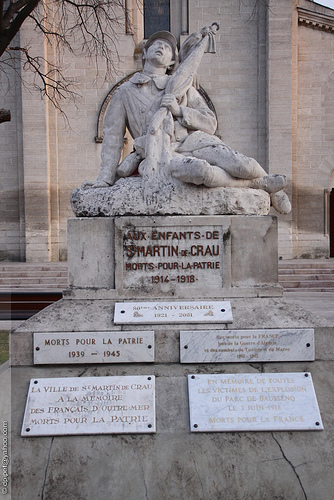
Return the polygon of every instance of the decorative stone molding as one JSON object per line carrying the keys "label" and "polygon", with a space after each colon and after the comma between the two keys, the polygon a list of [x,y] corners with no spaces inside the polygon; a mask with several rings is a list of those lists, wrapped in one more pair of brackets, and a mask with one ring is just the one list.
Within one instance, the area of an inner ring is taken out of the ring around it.
{"label": "decorative stone molding", "polygon": [[298,8],[298,18],[299,24],[316,29],[334,33],[334,17],[312,11],[299,7]]}
{"label": "decorative stone molding", "polygon": [[102,143],[103,139],[103,126],[104,118],[112,96],[117,89],[124,83],[130,79],[135,72],[133,72],[124,78],[115,85],[112,88],[108,93],[103,102],[99,113],[97,125],[97,135],[95,138],[95,142],[98,143]]}

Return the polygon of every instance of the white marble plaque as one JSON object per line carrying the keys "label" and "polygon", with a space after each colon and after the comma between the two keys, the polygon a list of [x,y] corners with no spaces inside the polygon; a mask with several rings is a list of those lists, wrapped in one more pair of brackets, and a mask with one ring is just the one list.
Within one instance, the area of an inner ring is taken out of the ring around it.
{"label": "white marble plaque", "polygon": [[34,333],[34,364],[61,364],[96,363],[121,363],[154,362],[154,331],[119,331],[117,332],[66,332],[44,333]]}
{"label": "white marble plaque", "polygon": [[34,436],[44,436],[98,434],[131,433],[155,433],[155,376],[145,376],[93,377],[82,377],[31,379],[27,399],[21,435],[25,437]]}
{"label": "white marble plaque", "polygon": [[222,287],[223,226],[219,225],[175,225],[171,227],[165,226],[138,226],[130,228],[125,221],[120,240],[122,245],[122,274],[125,288],[139,288],[143,287],[158,290],[166,290],[178,288],[191,288],[200,286],[205,281],[216,287]]}
{"label": "white marble plaque", "polygon": [[211,432],[236,431],[323,430],[323,426],[313,385],[311,373],[297,373],[218,374],[188,375],[188,381],[191,432]]}
{"label": "white marble plaque", "polygon": [[116,303],[115,306],[114,324],[135,323],[143,324],[162,323],[233,323],[231,305],[229,301],[208,301],[166,302],[130,302]]}
{"label": "white marble plaque", "polygon": [[180,331],[180,357],[181,363],[215,363],[281,361],[311,361],[315,360],[314,337],[314,329],[262,329],[260,330],[208,330]]}

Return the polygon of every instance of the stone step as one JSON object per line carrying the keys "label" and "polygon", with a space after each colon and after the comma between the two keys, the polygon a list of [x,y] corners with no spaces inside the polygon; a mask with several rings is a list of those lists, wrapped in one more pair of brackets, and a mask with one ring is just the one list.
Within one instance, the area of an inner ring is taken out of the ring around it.
{"label": "stone step", "polygon": [[9,294],[11,290],[12,291],[24,290],[27,291],[46,290],[50,290],[54,289],[61,290],[67,288],[67,281],[66,284],[56,283],[32,284],[28,283],[23,285],[21,283],[18,285],[1,285],[0,283],[0,291],[7,291]]}
{"label": "stone step", "polygon": [[58,268],[54,266],[50,267],[43,266],[37,267],[23,267],[21,264],[20,266],[10,267],[0,266],[0,275],[8,275],[12,276],[16,274],[22,276],[30,276],[34,274],[41,274],[46,273],[57,276],[62,274],[67,273],[67,267],[63,266]]}
{"label": "stone step", "polygon": [[37,271],[33,269],[34,270],[28,271],[30,270],[25,270],[23,271],[19,269],[11,271],[12,270],[8,269],[5,271],[1,271],[0,269],[0,279],[3,278],[11,278],[15,276],[21,277],[24,278],[28,278],[31,276],[43,276],[47,275],[51,278],[56,277],[54,278],[67,276],[67,269],[66,269],[62,271],[48,270],[39,270]]}
{"label": "stone step", "polygon": [[20,291],[18,290],[33,291],[62,290],[67,288],[68,280],[68,268],[67,263],[48,263],[2,262],[0,265],[0,291]]}
{"label": "stone step", "polygon": [[20,269],[18,268],[25,269],[41,269],[45,270],[58,269],[62,269],[60,268],[67,269],[67,266],[68,267],[66,262],[56,262],[42,263],[20,262],[12,262],[2,261],[4,262],[0,262],[0,271],[4,269],[16,269],[14,268]]}
{"label": "stone step", "polygon": [[330,282],[326,281],[327,282],[321,281],[289,281],[287,282],[281,283],[284,288],[329,288],[334,289],[334,281]]}
{"label": "stone step", "polygon": [[295,275],[289,274],[290,275],[285,274],[287,275],[282,275],[278,278],[280,282],[291,281],[325,281],[334,281],[334,274],[305,274]]}
{"label": "stone step", "polygon": [[309,259],[294,259],[292,260],[283,260],[279,261],[279,269],[315,269],[319,268],[328,269],[334,269],[334,259],[313,259],[315,260]]}
{"label": "stone step", "polygon": [[279,266],[278,275],[279,283],[283,286],[284,290],[290,292],[297,291],[301,292],[306,291],[320,292],[333,291],[334,287],[334,259],[320,259],[316,260],[302,259],[296,259],[294,260],[289,260],[279,261]]}
{"label": "stone step", "polygon": [[296,274],[305,274],[307,273],[308,275],[315,274],[334,274],[334,267],[332,270],[331,268],[327,269],[313,268],[314,269],[307,268],[309,269],[303,268],[305,269],[295,269],[291,268],[283,269],[279,268],[279,273],[280,275],[284,275],[289,274],[287,275]]}
{"label": "stone step", "polygon": [[24,286],[29,283],[34,284],[41,283],[39,284],[51,283],[49,284],[56,283],[67,283],[67,276],[63,277],[58,277],[58,278],[45,274],[40,276],[22,277],[19,276],[0,278],[0,285],[12,284],[13,286],[22,284]]}
{"label": "stone step", "polygon": [[294,294],[300,295],[304,294],[308,296],[313,293],[317,293],[320,292],[325,293],[325,292],[329,293],[333,293],[334,289],[332,288],[325,287],[311,288],[313,287],[306,288],[302,288],[296,287],[298,288],[284,288],[284,294],[288,294],[291,296]]}

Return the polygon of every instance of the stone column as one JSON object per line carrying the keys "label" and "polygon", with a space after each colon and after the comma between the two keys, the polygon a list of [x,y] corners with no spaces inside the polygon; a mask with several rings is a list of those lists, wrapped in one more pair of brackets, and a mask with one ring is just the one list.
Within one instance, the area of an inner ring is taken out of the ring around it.
{"label": "stone column", "polygon": [[[283,0],[279,2],[271,0],[268,6],[268,123],[268,161],[270,173],[279,173],[287,176],[288,184],[287,193],[291,200],[292,168],[292,140],[293,106],[292,92],[293,84],[293,52],[292,48],[293,40],[293,3],[289,0]],[[279,256],[286,258],[292,258],[292,213],[279,217]]]}
{"label": "stone column", "polygon": [[[49,190],[47,129],[46,112],[46,105],[45,101],[38,92],[32,92],[22,85],[22,104],[23,158],[25,205],[26,256],[27,262],[49,261]],[[21,30],[21,46],[30,46],[30,53],[34,56],[44,55],[43,37],[36,35],[33,30],[33,24],[28,18]],[[32,82],[34,76],[27,71],[24,76],[28,84]]]}

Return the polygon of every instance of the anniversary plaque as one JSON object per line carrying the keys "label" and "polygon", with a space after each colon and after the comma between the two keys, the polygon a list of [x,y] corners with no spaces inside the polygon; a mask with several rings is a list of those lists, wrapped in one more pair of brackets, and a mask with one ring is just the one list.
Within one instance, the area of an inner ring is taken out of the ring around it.
{"label": "anniversary plaque", "polygon": [[259,330],[210,330],[180,331],[180,355],[181,363],[216,363],[247,362],[256,361],[260,362],[277,361],[311,361],[315,359],[314,346],[314,329],[263,329]]}
{"label": "anniversary plaque", "polygon": [[25,437],[34,436],[42,436],[127,433],[155,433],[155,376],[147,376],[91,377],[82,377],[31,379],[27,399],[21,435]]}
{"label": "anniversary plaque", "polygon": [[119,363],[154,362],[154,331],[116,331],[114,332],[76,332],[34,333],[34,364],[67,364],[90,363]]}
{"label": "anniversary plaque", "polygon": [[188,375],[188,381],[191,431],[196,432],[211,432],[234,431],[324,430],[310,373],[253,373],[251,374],[222,374]]}
{"label": "anniversary plaque", "polygon": [[190,301],[164,302],[130,302],[116,303],[115,306],[114,324],[135,323],[139,324],[162,323],[233,323],[231,305],[229,301]]}
{"label": "anniversary plaque", "polygon": [[200,285],[203,280],[210,282],[211,286],[222,287],[222,269],[223,229],[221,225],[175,225],[170,227],[166,226],[138,226],[130,228],[126,226],[122,228],[122,235],[121,239],[123,247],[122,254],[124,288],[150,287],[155,288],[158,284],[164,289],[174,285],[187,288]]}

